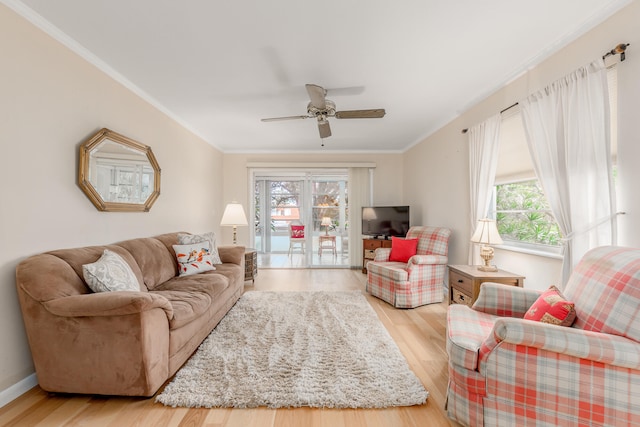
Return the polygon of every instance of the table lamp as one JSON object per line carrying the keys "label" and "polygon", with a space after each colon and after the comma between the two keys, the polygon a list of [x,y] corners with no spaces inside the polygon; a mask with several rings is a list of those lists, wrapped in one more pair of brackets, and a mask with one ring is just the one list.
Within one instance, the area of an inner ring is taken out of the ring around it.
{"label": "table lamp", "polygon": [[471,238],[471,242],[477,243],[481,243],[480,256],[484,261],[484,265],[478,266],[478,270],[488,272],[494,272],[499,271],[497,267],[490,264],[491,261],[494,255],[494,249],[489,245],[496,244],[502,244],[503,242],[497,229],[496,222],[493,220],[484,218],[479,220],[476,230]]}
{"label": "table lamp", "polygon": [[236,245],[237,243],[237,226],[241,225],[246,226],[248,224],[244,210],[241,204],[234,202],[227,204],[227,205],[223,214],[220,226],[233,226],[233,244]]}
{"label": "table lamp", "polygon": [[370,207],[364,207],[362,211],[362,218],[365,222],[366,220],[367,228],[367,234],[370,234],[370,222],[377,219],[377,216],[375,211],[374,208]]}
{"label": "table lamp", "polygon": [[332,225],[331,218],[329,217],[323,217],[321,222],[321,226],[325,226],[325,235],[328,235],[328,228]]}

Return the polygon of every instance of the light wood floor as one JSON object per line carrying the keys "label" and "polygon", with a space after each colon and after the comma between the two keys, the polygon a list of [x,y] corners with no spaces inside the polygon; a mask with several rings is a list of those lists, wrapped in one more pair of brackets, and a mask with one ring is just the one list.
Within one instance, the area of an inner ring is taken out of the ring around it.
{"label": "light wood floor", "polygon": [[[456,426],[457,424],[447,419],[444,407],[447,382],[447,358],[445,348],[445,325],[446,303],[429,305],[409,310],[399,310],[367,294],[369,301],[406,358],[410,366],[429,392],[427,403],[419,406],[369,410],[361,409],[344,410],[308,408],[282,409],[203,409],[171,408],[155,402],[153,398],[136,398],[60,395],[49,395],[37,387],[0,409],[0,426],[89,426],[93,427],[112,426],[199,426],[218,427],[289,426],[293,427],[422,426]],[[360,271],[341,269],[292,270],[260,269],[254,285],[247,281],[246,290],[270,290],[281,291],[304,290],[360,290],[364,291],[365,276]]]}

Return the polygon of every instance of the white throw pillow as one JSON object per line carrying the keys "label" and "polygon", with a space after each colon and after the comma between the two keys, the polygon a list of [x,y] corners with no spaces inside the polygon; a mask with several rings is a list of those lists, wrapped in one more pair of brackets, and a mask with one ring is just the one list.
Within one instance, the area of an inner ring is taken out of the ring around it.
{"label": "white throw pillow", "polygon": [[127,262],[118,254],[106,248],[99,260],[93,263],[83,265],[83,276],[89,288],[96,292],[125,291],[140,291],[140,285],[133,271]]}
{"label": "white throw pillow", "polygon": [[205,241],[209,241],[210,255],[211,255],[213,264],[222,264],[217,247],[216,242],[216,237],[214,232],[210,232],[198,235],[194,234],[178,234],[178,243],[182,245],[198,243]]}
{"label": "white throw pillow", "polygon": [[179,276],[184,276],[201,273],[207,271],[215,270],[209,248],[209,241],[203,241],[203,242],[186,245],[173,245],[178,264]]}

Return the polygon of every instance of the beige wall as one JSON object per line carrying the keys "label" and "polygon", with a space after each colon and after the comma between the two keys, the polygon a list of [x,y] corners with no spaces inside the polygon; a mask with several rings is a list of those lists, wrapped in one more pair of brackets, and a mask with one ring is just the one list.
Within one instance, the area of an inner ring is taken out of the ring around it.
{"label": "beige wall", "polygon": [[[403,203],[402,196],[402,181],[403,156],[399,154],[374,154],[370,153],[350,154],[316,153],[312,155],[308,154],[224,154],[224,203],[235,201],[242,203],[246,211],[249,205],[250,192],[249,185],[248,163],[266,162],[273,163],[282,163],[294,168],[298,165],[308,163],[329,163],[337,166],[351,162],[371,162],[376,164],[373,181],[374,191],[374,203],[380,205],[391,205]],[[238,244],[249,245],[249,231],[247,227],[238,227]],[[221,231],[221,240],[228,243],[232,242],[232,230],[225,226]]]}
{"label": "beige wall", "polygon": [[[19,261],[30,255],[51,249],[109,243],[124,239],[153,235],[182,229],[196,232],[219,229],[223,189],[217,183],[222,182],[222,154],[29,23],[0,4],[0,51],[3,55],[0,70],[0,195],[0,357],[0,392],[29,376],[33,369],[15,289],[15,267]],[[151,146],[162,170],[161,195],[149,213],[100,213],[76,185],[78,145],[103,126]]]}
{"label": "beige wall", "polygon": [[[627,59],[619,65],[619,140],[618,157],[619,209],[628,212],[618,220],[620,245],[640,247],[640,201],[633,189],[640,180],[640,170],[637,166],[640,156],[640,135],[636,128],[640,112],[640,51],[633,48],[640,46],[640,1],[631,4],[542,63],[476,105],[404,154],[404,201],[413,206],[422,206],[422,222],[447,226],[453,229],[450,256],[451,263],[467,263],[468,241],[470,234],[469,217],[468,156],[467,135],[462,135],[461,130],[484,120],[537,90],[595,59],[622,42],[630,43]],[[525,287],[543,289],[560,280],[560,260],[497,250],[495,260],[498,267],[526,275]]]}

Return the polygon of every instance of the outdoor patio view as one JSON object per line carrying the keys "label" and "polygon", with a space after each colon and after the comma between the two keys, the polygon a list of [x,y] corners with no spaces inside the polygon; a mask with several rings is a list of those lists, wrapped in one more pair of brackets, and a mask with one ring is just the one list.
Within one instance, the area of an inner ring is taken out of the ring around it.
{"label": "outdoor patio view", "polygon": [[[255,177],[254,243],[263,260],[273,259],[273,255],[281,254],[277,267],[334,266],[348,266],[348,196],[347,175],[318,175],[307,174],[291,177]],[[292,241],[292,225],[297,234]],[[263,267],[269,267],[268,262],[263,262]],[[283,262],[285,256],[289,261]]]}

